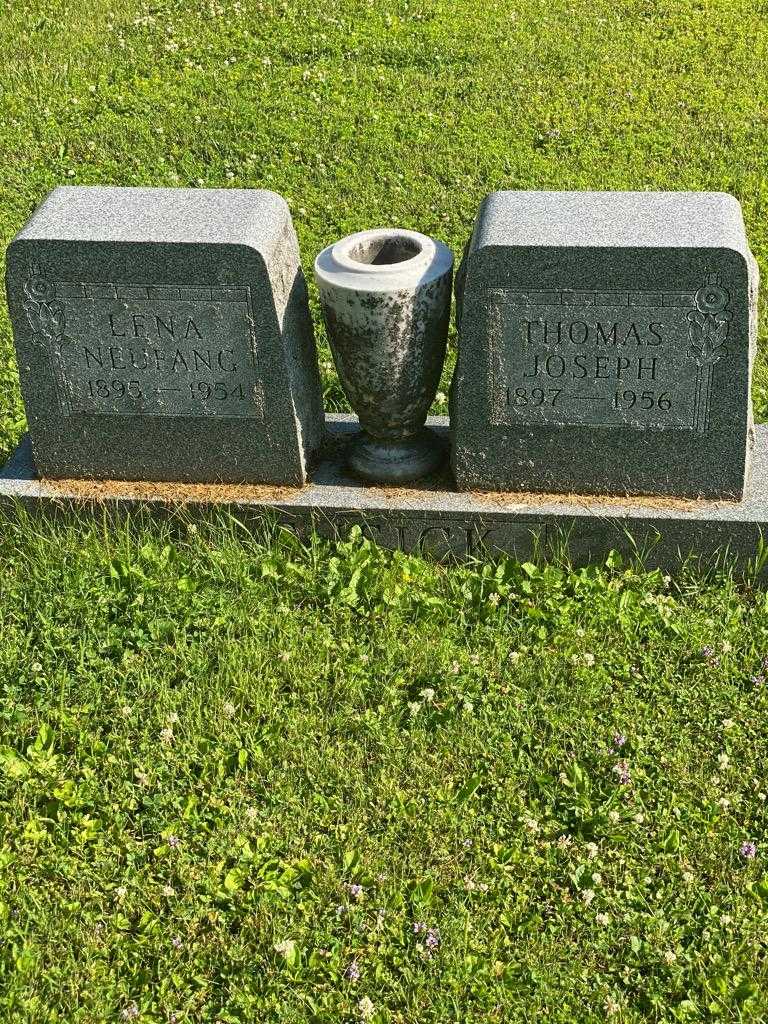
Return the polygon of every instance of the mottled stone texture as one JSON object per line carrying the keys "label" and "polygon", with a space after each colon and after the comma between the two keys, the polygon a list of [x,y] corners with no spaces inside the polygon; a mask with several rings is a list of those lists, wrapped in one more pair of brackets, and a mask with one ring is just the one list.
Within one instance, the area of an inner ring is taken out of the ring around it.
{"label": "mottled stone texture", "polygon": [[748,249],[740,207],[733,197],[719,193],[608,193],[498,192],[487,197],[480,210],[457,279],[459,355],[451,393],[452,459],[459,489],[624,495],[635,494],[741,499],[747,478],[753,434],[750,386],[756,331],[757,266]]}
{"label": "mottled stone texture", "polygon": [[314,340],[295,234],[286,202],[273,192],[249,190],[62,187],[51,192],[8,248],[6,284],[23,394],[37,469],[42,477],[163,481],[304,484],[309,463],[323,442],[324,422]]}

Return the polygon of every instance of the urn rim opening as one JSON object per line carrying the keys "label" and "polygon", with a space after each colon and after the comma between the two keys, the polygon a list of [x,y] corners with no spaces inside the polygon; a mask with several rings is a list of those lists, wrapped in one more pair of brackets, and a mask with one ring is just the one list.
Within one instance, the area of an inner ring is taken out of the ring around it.
{"label": "urn rim opening", "polygon": [[398,275],[403,272],[409,272],[428,264],[433,260],[436,250],[434,241],[427,236],[407,229],[391,228],[379,228],[358,232],[348,236],[330,247],[332,258],[338,266],[357,275]]}
{"label": "urn rim opening", "polygon": [[404,234],[392,232],[391,234],[382,234],[356,241],[346,250],[346,256],[354,262],[368,266],[391,266],[395,267],[420,255],[424,249],[419,240]]}

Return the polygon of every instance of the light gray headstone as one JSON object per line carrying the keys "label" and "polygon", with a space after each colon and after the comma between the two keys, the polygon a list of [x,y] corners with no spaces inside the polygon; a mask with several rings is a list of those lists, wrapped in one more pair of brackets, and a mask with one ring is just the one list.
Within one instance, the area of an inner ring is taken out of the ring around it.
{"label": "light gray headstone", "polygon": [[740,205],[733,197],[720,193],[497,192],[487,197],[480,209],[458,278],[459,356],[451,394],[453,465],[459,489],[666,495],[741,499],[747,474],[753,433],[750,387],[756,332],[757,267],[747,245]]}
{"label": "light gray headstone", "polygon": [[281,196],[260,190],[63,187],[55,189],[30,218],[8,248],[6,283],[22,388],[37,469],[42,477],[304,484],[309,462],[322,443],[324,424],[320,384],[306,288],[289,210]]}

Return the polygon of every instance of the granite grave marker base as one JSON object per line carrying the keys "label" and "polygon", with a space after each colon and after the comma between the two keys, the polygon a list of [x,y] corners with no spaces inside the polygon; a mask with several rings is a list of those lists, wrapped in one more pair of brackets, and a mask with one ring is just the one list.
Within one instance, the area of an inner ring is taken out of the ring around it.
{"label": "granite grave marker base", "polygon": [[[359,483],[345,468],[345,449],[359,426],[353,416],[327,416],[328,440],[324,455],[304,488],[219,484],[183,484],[73,480],[40,480],[36,473],[27,436],[0,474],[0,509],[12,513],[19,508],[57,518],[88,513],[118,517],[143,507],[159,518],[180,515],[187,521],[204,520],[223,511],[232,515],[251,528],[271,517],[305,537],[312,529],[329,538],[343,538],[355,524],[382,546],[444,559],[465,560],[505,554],[524,560],[560,552],[564,544],[576,566],[602,562],[612,549],[630,557],[641,553],[646,566],[673,571],[689,557],[702,566],[734,566],[749,570],[759,552],[761,537],[768,537],[768,424],[756,427],[753,474],[743,502],[657,498],[612,498],[504,493],[456,492],[448,474],[404,488],[385,488]],[[447,442],[447,418],[433,417],[427,423]]]}

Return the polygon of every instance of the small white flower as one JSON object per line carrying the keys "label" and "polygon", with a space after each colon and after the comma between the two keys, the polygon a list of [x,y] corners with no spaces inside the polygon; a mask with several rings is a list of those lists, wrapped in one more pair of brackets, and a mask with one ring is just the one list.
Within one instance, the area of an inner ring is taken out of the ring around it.
{"label": "small white flower", "polygon": [[639,824],[643,823],[645,819],[643,814],[641,813],[637,813],[634,817],[634,821]]}
{"label": "small white flower", "polygon": [[519,651],[511,651],[508,656],[508,661],[513,664],[517,663],[520,659],[522,655]]}
{"label": "small white flower", "polygon": [[723,914],[720,918],[720,924],[724,927],[726,927],[732,923],[732,917],[727,914]]}
{"label": "small white flower", "polygon": [[666,963],[670,965],[676,962],[677,958],[676,953],[672,950],[666,950],[664,954],[664,959]]}
{"label": "small white flower", "polygon": [[591,879],[594,884],[598,885],[602,884],[602,877],[599,872],[595,872],[591,875]]}
{"label": "small white flower", "polygon": [[729,641],[724,641],[722,644],[722,649],[723,653],[729,653],[733,650],[732,645]]}
{"label": "small white flower", "polygon": [[582,900],[586,905],[590,905],[595,898],[595,892],[591,889],[584,889],[580,895]]}
{"label": "small white flower", "polygon": [[409,711],[412,716],[414,716],[418,714],[422,707],[421,702],[409,702],[408,705]]}
{"label": "small white flower", "polygon": [[376,1011],[373,1002],[367,997],[362,997],[358,1003],[358,1010],[363,1021],[368,1021],[372,1019]]}
{"label": "small white flower", "polygon": [[562,849],[567,848],[572,845],[572,836],[565,834],[563,834],[558,837],[557,842],[557,846]]}
{"label": "small white flower", "polygon": [[494,593],[490,594],[488,598],[488,603],[495,607],[499,605],[500,601],[500,597],[498,593],[494,592]]}
{"label": "small white flower", "polygon": [[682,880],[683,878],[684,883],[689,884],[694,881],[694,877],[693,873],[689,871],[685,871],[682,875]]}
{"label": "small white flower", "polygon": [[727,798],[723,797],[718,800],[718,804],[723,810],[727,810],[731,806],[731,802]]}
{"label": "small white flower", "polygon": [[167,723],[170,725],[178,724],[179,720],[179,715],[175,712],[171,712],[167,717]]}
{"label": "small white flower", "polygon": [[451,674],[458,675],[460,671],[460,665],[458,661],[454,660],[450,666],[450,670]]}
{"label": "small white flower", "polygon": [[719,754],[717,759],[718,763],[721,768],[727,768],[729,764],[729,756],[725,753]]}
{"label": "small white flower", "polygon": [[231,719],[235,716],[236,712],[235,706],[232,702],[226,701],[222,706],[222,712],[224,716]]}
{"label": "small white flower", "polygon": [[286,957],[290,956],[293,952],[295,948],[295,942],[289,938],[275,944],[273,948],[275,952]]}
{"label": "small white flower", "polygon": [[726,718],[722,720],[722,726],[723,730],[727,731],[733,728],[735,724],[734,720],[730,718]]}
{"label": "small white flower", "polygon": [[167,898],[172,898],[176,896],[176,892],[173,887],[169,885],[165,885],[162,890],[163,896]]}
{"label": "small white flower", "polygon": [[133,712],[133,708],[128,705],[124,705],[121,709],[122,716],[126,718],[131,716]]}
{"label": "small white flower", "polygon": [[538,821],[530,817],[523,818],[523,823],[528,830],[533,834],[538,834],[540,831],[540,825]]}
{"label": "small white flower", "polygon": [[166,727],[161,730],[159,735],[161,742],[165,745],[169,745],[173,742],[174,736],[173,729]]}
{"label": "small white flower", "polygon": [[254,806],[249,806],[245,811],[245,816],[248,821],[252,822],[258,818],[258,811]]}
{"label": "small white flower", "polygon": [[279,658],[283,663],[287,663],[291,658],[290,652],[284,651],[279,654]]}
{"label": "small white flower", "polygon": [[590,667],[595,665],[595,655],[589,652],[585,652],[583,656],[583,661],[585,665]]}
{"label": "small white flower", "polygon": [[593,842],[588,842],[585,847],[588,859],[592,860],[596,858],[599,852],[599,848],[597,844]]}
{"label": "small white flower", "polygon": [[435,690],[431,688],[425,688],[420,691],[420,695],[425,703],[432,703],[435,698]]}
{"label": "small white flower", "polygon": [[597,924],[603,927],[607,926],[610,922],[610,915],[603,912],[597,914],[595,919]]}
{"label": "small white flower", "polygon": [[615,810],[611,810],[608,815],[609,821],[613,824],[617,824],[620,820],[620,813]]}
{"label": "small white flower", "polygon": [[115,891],[115,897],[119,900],[124,899],[127,894],[128,890],[125,886],[121,885],[121,886],[117,887]]}

